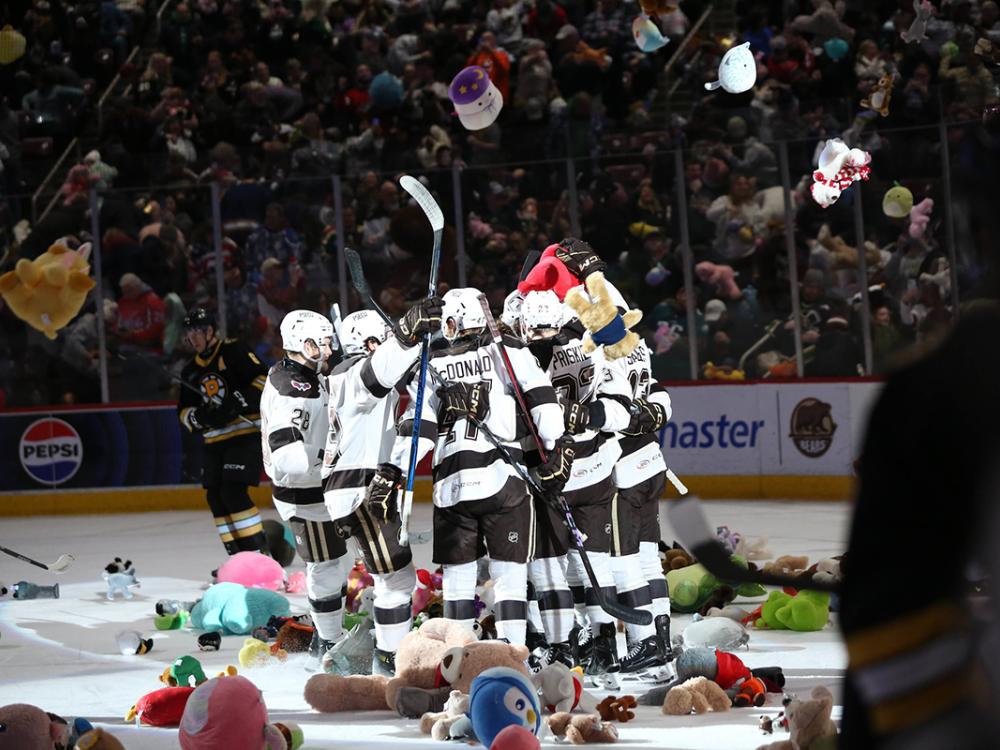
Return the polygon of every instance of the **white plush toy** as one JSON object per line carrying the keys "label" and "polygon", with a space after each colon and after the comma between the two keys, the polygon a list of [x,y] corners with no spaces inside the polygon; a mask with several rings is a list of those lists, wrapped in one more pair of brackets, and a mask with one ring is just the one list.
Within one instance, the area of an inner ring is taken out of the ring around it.
{"label": "white plush toy", "polygon": [[746,42],[741,45],[729,49],[723,57],[718,69],[719,80],[704,85],[707,90],[715,90],[721,87],[726,91],[733,94],[745,92],[754,86],[757,75],[757,68],[756,61],[750,49],[750,43]]}
{"label": "white plush toy", "polygon": [[900,37],[907,43],[920,42],[927,39],[926,31],[929,18],[933,15],[934,7],[928,0],[914,0],[913,5],[916,15],[916,17],[909,28],[905,31],[901,32]]}
{"label": "white plush toy", "polygon": [[869,163],[871,159],[870,154],[859,149],[849,149],[841,139],[829,139],[820,154],[818,167],[813,174],[814,182],[811,187],[812,196],[821,207],[826,208],[836,202],[842,191],[858,180],[868,180],[870,173]]}
{"label": "white plush toy", "polygon": [[531,680],[540,695],[540,705],[551,713],[579,711],[586,713],[596,712],[597,700],[583,689],[583,677],[579,672],[571,670],[562,662],[554,662],[547,665],[539,672],[532,675]]}

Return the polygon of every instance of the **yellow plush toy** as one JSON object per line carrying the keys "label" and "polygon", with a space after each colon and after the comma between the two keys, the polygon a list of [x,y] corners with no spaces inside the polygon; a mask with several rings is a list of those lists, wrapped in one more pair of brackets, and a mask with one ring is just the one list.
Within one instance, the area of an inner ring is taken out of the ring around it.
{"label": "yellow plush toy", "polygon": [[632,353],[640,341],[639,336],[630,329],[639,322],[642,316],[641,311],[631,310],[621,315],[611,298],[604,275],[598,271],[587,276],[585,283],[588,294],[584,294],[580,287],[573,288],[566,294],[565,302],[576,314],[587,330],[584,336],[582,348],[583,353],[588,354],[595,350],[598,345],[604,345],[604,354],[607,360],[613,360],[627,356]]}
{"label": "yellow plush toy", "polygon": [[279,649],[255,638],[248,638],[239,652],[238,659],[240,666],[244,668],[250,668],[267,665],[273,657],[283,662],[287,657],[287,651]]}
{"label": "yellow plush toy", "polygon": [[73,251],[60,244],[53,245],[42,255],[32,261],[23,258],[18,261],[14,270],[0,276],[0,295],[16,316],[44,334],[50,339],[55,339],[58,331],[71,321],[79,312],[89,291],[96,285],[89,275],[90,268],[87,261],[91,247],[88,243],[81,246],[79,250]]}

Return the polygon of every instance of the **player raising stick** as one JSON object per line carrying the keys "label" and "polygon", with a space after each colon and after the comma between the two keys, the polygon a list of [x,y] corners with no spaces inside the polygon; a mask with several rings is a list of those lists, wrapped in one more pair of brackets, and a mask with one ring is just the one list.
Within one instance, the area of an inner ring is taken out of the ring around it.
{"label": "player raising stick", "polygon": [[[399,398],[396,387],[420,357],[420,343],[426,333],[440,329],[442,300],[432,296],[417,303],[390,329],[375,312],[364,310],[345,316],[338,333],[346,358],[334,368],[328,380],[330,393],[329,428],[323,467],[325,504],[337,533],[323,539],[333,558],[342,562],[346,553],[345,539],[353,537],[375,582],[374,616],[376,643],[373,659],[373,673],[392,675],[396,648],[411,626],[411,595],[416,582],[410,546],[399,542],[401,523],[396,506],[363,503],[369,483],[380,492],[398,483],[399,473],[391,474],[383,470],[394,444]],[[342,604],[338,597],[335,610],[339,621]],[[341,582],[346,581],[347,569],[340,568]]]}

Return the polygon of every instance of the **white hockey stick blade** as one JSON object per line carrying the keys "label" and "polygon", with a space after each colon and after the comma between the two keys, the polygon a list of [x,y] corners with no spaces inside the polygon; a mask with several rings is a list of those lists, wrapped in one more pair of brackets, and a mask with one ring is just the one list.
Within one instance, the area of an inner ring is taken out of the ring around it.
{"label": "white hockey stick blade", "polygon": [[680,495],[685,496],[689,494],[689,490],[671,469],[666,469],[666,477],[674,487]]}
{"label": "white hockey stick blade", "polygon": [[63,554],[54,562],[47,566],[49,570],[56,573],[61,573],[71,566],[74,561],[74,556],[67,554]]}
{"label": "white hockey stick blade", "polygon": [[669,521],[680,540],[693,556],[711,573],[722,581],[743,582],[828,592],[839,591],[838,585],[744,568],[731,561],[729,553],[711,529],[697,497],[689,495],[682,499],[669,502],[667,513]]}
{"label": "white hockey stick blade", "polygon": [[416,179],[409,175],[405,175],[400,178],[400,184],[403,188],[418,204],[426,216],[432,228],[435,232],[443,230],[444,226],[444,219],[441,209],[429,191]]}

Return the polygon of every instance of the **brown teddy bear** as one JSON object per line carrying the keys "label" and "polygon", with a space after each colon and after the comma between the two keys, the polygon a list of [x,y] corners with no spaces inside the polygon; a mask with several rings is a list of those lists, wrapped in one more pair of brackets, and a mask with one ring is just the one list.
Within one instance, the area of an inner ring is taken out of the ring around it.
{"label": "brown teddy bear", "polygon": [[813,689],[810,700],[793,700],[786,706],[784,714],[790,734],[790,739],[759,746],[756,750],[834,750],[837,746],[837,727],[830,717],[833,705],[833,696],[826,687],[818,686]]}
{"label": "brown teddy bear", "polygon": [[[828,253],[828,265],[831,270],[856,270],[858,266],[857,248],[851,246],[840,236],[833,236],[828,225],[824,224],[820,229],[816,239],[817,244]],[[872,241],[866,241],[864,249],[867,266],[870,271],[882,265],[882,256],[877,246]]]}
{"label": "brown teddy bear", "polygon": [[525,646],[515,646],[502,641],[479,641],[471,628],[446,618],[433,618],[405,636],[397,650],[395,677],[317,674],[309,679],[304,690],[305,700],[317,711],[330,712],[391,709],[409,718],[420,718],[425,712],[442,712],[452,688],[468,694],[473,679],[486,669],[497,666],[506,666],[528,675],[525,663],[529,653]]}
{"label": "brown teddy bear", "polygon": [[663,553],[662,566],[664,574],[671,571],[687,567],[694,564],[694,560],[686,550],[679,548],[668,549]]}
{"label": "brown teddy bear", "polygon": [[783,555],[763,566],[763,571],[770,574],[787,575],[797,575],[806,571],[809,566],[809,561],[808,556],[802,555],[798,556],[788,555]]}
{"label": "brown teddy bear", "polygon": [[689,679],[683,683],[670,689],[665,698],[662,708],[662,713],[668,715],[687,715],[693,712],[699,714],[711,711],[717,712],[728,711],[731,706],[731,700],[724,690],[715,682],[702,676]]}
{"label": "brown teddy bear", "polygon": [[886,74],[881,76],[866,98],[862,99],[860,103],[862,107],[869,109],[878,113],[883,117],[887,116],[889,112],[889,105],[895,78],[893,74]]}
{"label": "brown teddy bear", "polygon": [[602,720],[609,721],[617,721],[624,724],[635,717],[635,713],[629,709],[637,707],[637,701],[635,697],[631,695],[626,695],[618,697],[612,695],[604,698],[601,702],[597,704],[596,709]]}
{"label": "brown teddy bear", "polygon": [[565,739],[574,744],[599,743],[616,743],[618,739],[618,732],[614,725],[608,722],[602,722],[601,717],[593,714],[572,714],[568,712],[557,712],[546,718],[550,730],[557,739]]}

